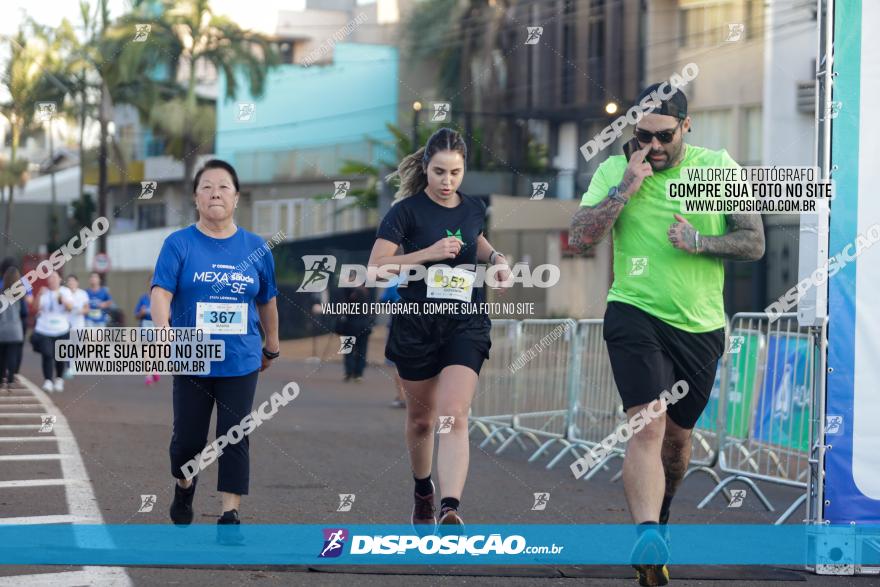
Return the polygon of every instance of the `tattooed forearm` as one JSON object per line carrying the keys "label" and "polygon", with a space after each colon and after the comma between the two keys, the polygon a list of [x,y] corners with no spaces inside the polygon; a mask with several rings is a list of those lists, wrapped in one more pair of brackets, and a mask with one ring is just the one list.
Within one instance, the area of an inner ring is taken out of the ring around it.
{"label": "tattooed forearm", "polygon": [[760,215],[744,214],[740,215],[727,215],[729,230],[724,236],[706,236],[700,235],[700,254],[714,256],[726,259],[740,261],[757,261],[764,255],[765,243],[763,226]]}
{"label": "tattooed forearm", "polygon": [[569,246],[581,253],[585,253],[600,242],[607,235],[623,208],[623,203],[606,198],[595,206],[589,207],[581,207],[573,217],[569,233]]}

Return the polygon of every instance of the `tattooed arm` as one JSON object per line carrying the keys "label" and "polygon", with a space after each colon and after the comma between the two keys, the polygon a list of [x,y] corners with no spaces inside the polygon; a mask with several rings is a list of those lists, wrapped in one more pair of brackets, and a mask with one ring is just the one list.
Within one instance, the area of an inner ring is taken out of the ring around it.
{"label": "tattooed arm", "polygon": [[684,218],[676,214],[677,222],[670,227],[668,234],[670,242],[676,247],[691,253],[717,257],[729,260],[740,261],[756,261],[763,257],[765,246],[764,230],[760,215],[754,214],[741,214],[727,215],[728,232],[720,236],[709,236],[699,235],[699,248],[696,247],[695,230]]}
{"label": "tattooed arm", "polygon": [[624,207],[623,203],[607,197],[595,206],[588,206],[579,208],[572,220],[569,235],[569,246],[581,253],[585,253],[604,239]]}
{"label": "tattooed arm", "polygon": [[714,256],[731,260],[746,261],[755,261],[763,258],[765,247],[764,231],[761,216],[757,214],[727,215],[728,232],[724,235],[700,237],[700,245],[699,254]]}
{"label": "tattooed arm", "polygon": [[644,178],[653,174],[651,166],[643,160],[652,145],[648,146],[633,153],[618,187],[618,192],[623,201],[616,200],[607,197],[594,206],[586,206],[579,209],[572,220],[569,235],[569,246],[581,253],[585,253],[600,242],[608,233],[620,214],[626,202],[640,188]]}

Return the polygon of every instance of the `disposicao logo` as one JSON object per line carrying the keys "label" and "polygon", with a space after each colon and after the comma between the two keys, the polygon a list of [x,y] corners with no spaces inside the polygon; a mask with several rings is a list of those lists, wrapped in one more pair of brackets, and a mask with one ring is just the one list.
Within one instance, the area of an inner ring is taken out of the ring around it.
{"label": "disposicao logo", "polygon": [[335,528],[323,528],[324,539],[323,546],[318,558],[331,558],[338,557],[343,553],[345,541],[348,537],[348,531],[344,529]]}

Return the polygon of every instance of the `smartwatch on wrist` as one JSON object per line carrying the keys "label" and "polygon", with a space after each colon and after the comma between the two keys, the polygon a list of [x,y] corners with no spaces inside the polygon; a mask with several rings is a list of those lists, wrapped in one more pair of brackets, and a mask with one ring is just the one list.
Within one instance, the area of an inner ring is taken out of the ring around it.
{"label": "smartwatch on wrist", "polygon": [[619,189],[619,186],[615,185],[610,188],[608,192],[607,197],[612,200],[620,203],[624,205],[628,202],[628,198],[622,195]]}
{"label": "smartwatch on wrist", "polygon": [[268,351],[264,346],[262,350],[263,355],[268,359],[272,360],[278,358],[280,355],[280,351],[276,352],[272,352]]}

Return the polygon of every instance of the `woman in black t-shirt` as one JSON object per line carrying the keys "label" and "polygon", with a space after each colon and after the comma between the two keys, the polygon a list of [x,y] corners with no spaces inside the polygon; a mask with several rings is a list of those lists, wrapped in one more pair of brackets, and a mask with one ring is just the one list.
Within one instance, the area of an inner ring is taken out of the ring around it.
{"label": "woman in black t-shirt", "polygon": [[[416,529],[435,524],[464,526],[458,512],[469,463],[468,414],[483,361],[489,356],[491,322],[486,314],[479,312],[479,288],[475,284],[477,262],[487,262],[493,266],[487,273],[487,282],[506,282],[511,274],[502,254],[495,252],[483,234],[487,207],[479,200],[457,192],[465,173],[466,145],[458,132],[444,128],[433,133],[426,146],[402,160],[395,175],[401,179],[396,202],[380,224],[368,265],[400,274],[400,266],[413,266],[412,270],[404,270],[405,281],[397,288],[403,305],[420,313],[394,313],[385,354],[396,366],[405,390],[407,409],[406,440],[415,481],[414,506],[411,520]],[[437,464],[442,499],[439,521],[434,516],[434,485],[431,479],[435,422],[439,436]],[[417,269],[425,269],[424,277],[414,279]],[[434,308],[442,305],[444,312],[434,312]],[[402,247],[404,254],[397,254],[398,246]]]}

